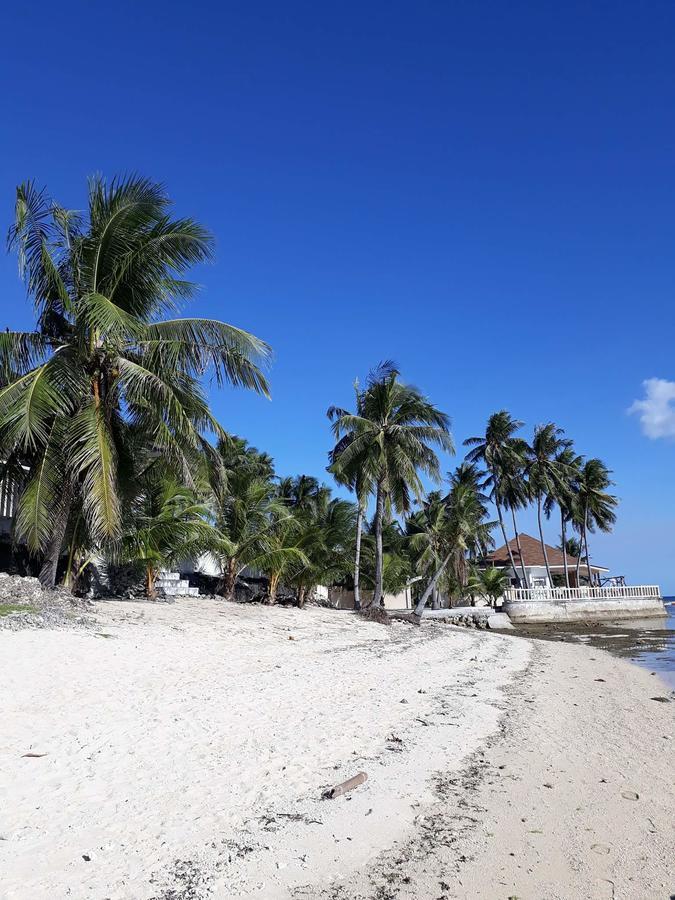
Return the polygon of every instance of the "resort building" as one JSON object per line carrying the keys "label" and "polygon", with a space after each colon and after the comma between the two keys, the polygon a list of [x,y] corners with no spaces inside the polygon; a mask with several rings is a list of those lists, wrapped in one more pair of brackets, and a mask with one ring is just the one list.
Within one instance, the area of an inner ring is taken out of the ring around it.
{"label": "resort building", "polygon": [[[526,534],[520,534],[519,539],[523,555],[522,564],[518,544],[515,538],[493,551],[484,558],[481,565],[507,569],[512,586],[534,589],[566,586],[565,573],[565,556],[567,560],[569,587],[575,588],[584,585],[600,586],[607,579],[609,570],[605,567],[592,564],[588,566],[586,561],[582,559],[579,572],[580,578],[577,584],[577,558],[549,545],[545,545],[549,566],[553,580],[553,585],[549,581],[544,553],[540,540]],[[509,553],[509,547],[517,570],[513,570]],[[522,585],[524,567],[527,583]],[[616,583],[624,581],[619,578]]]}

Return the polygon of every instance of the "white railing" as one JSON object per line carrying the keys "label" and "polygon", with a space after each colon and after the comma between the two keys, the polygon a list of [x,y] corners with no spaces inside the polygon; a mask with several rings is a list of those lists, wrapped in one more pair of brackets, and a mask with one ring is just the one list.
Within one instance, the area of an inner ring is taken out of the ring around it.
{"label": "white railing", "polygon": [[585,600],[636,599],[661,598],[661,592],[658,585],[642,585],[640,586],[591,587],[568,588],[564,587],[549,588],[545,587],[530,589],[515,588],[507,589],[504,594],[504,602],[533,601],[548,601],[552,600],[563,601]]}

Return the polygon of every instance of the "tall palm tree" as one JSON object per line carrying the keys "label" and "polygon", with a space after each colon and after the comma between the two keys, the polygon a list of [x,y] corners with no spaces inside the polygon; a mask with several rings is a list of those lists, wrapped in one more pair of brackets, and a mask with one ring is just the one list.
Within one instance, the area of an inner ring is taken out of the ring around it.
{"label": "tall palm tree", "polygon": [[413,496],[421,501],[424,493],[421,473],[440,481],[439,461],[434,446],[454,453],[448,416],[439,410],[415,387],[403,384],[399,379],[399,372],[392,363],[384,363],[371,374],[360,407],[355,414],[345,413],[334,418],[333,430],[336,440],[348,434],[352,438],[335,461],[336,471],[347,473],[358,470],[365,482],[374,484],[376,499],[375,519],[376,561],[375,581],[372,605],[380,605],[383,594],[382,566],[383,560],[382,529],[386,513],[391,509],[403,514],[409,512]]}
{"label": "tall palm tree", "polygon": [[[589,585],[592,581],[588,540],[588,531],[594,532],[596,528],[605,533],[610,532],[616,520],[615,510],[618,505],[618,499],[607,490],[614,485],[610,477],[612,473],[601,459],[591,458],[585,462],[579,476],[578,487],[578,500],[576,524],[579,529],[582,543],[585,548]],[[576,576],[578,585],[579,580],[581,560],[579,555],[577,562]]]}
{"label": "tall palm tree", "polygon": [[552,492],[547,495],[544,504],[544,511],[548,519],[551,515],[554,505],[558,506],[560,515],[564,573],[566,587],[570,587],[567,542],[567,526],[574,518],[578,495],[580,474],[584,458],[577,454],[570,442],[568,446],[563,447],[556,455],[555,459],[558,469],[558,476]]}
{"label": "tall palm tree", "polygon": [[520,565],[520,580],[523,586],[527,586],[528,582],[525,563],[516,513],[520,510],[527,508],[531,500],[531,492],[526,472],[528,447],[524,440],[518,458],[514,458],[510,467],[503,472],[501,482],[501,492],[505,509],[510,510]]}
{"label": "tall palm tree", "polygon": [[562,452],[571,446],[571,441],[564,437],[564,431],[553,423],[548,423],[535,428],[528,467],[529,483],[536,502],[539,533],[549,584],[553,586],[553,581],[543,532],[542,511],[547,497],[555,498],[562,496],[566,489],[568,474],[566,464],[560,460]]}
{"label": "tall palm tree", "polygon": [[[337,439],[335,446],[329,453],[329,470],[338,484],[346,487],[355,494],[357,502],[356,532],[353,574],[354,596],[354,609],[361,610],[360,583],[363,524],[369,497],[373,490],[372,478],[366,467],[362,465],[358,459],[353,460],[351,466],[346,467],[339,461],[343,452],[351,443],[355,436],[355,432],[347,432]],[[348,410],[332,405],[327,411],[327,416],[332,423],[344,416],[350,415]],[[363,393],[360,389],[358,379],[354,384],[356,414],[361,415],[363,411]]]}
{"label": "tall palm tree", "polygon": [[61,208],[29,182],[17,188],[15,222],[9,233],[9,246],[18,252],[20,273],[36,308],[37,326],[32,332],[4,332],[0,337],[0,458],[18,458],[30,467],[30,475],[19,502],[14,535],[46,559],[41,576],[44,585],[54,585],[58,560],[73,507],[78,504],[93,543],[118,543],[122,535],[122,466],[140,450],[157,454],[190,487],[194,456],[210,450],[205,432],[223,433],[209,410],[201,378],[209,370],[218,383],[229,382],[265,394],[269,391],[260,367],[269,357],[268,345],[242,330],[215,320],[161,317],[192,297],[196,287],[183,277],[191,266],[212,258],[212,237],[193,219],[171,217],[169,197],[160,185],[136,176],[105,182],[100,176],[90,180],[86,216]]}
{"label": "tall palm tree", "polygon": [[[513,418],[507,410],[501,410],[491,415],[488,420],[484,437],[471,437],[464,441],[464,445],[474,448],[467,453],[467,460],[471,463],[478,463],[484,466],[488,474],[485,484],[490,490],[490,497],[496,508],[500,528],[515,577],[520,579],[505,527],[503,509],[508,502],[513,504],[512,509],[515,523],[515,510],[526,495],[526,490],[520,473],[524,472],[524,462],[527,452],[527,443],[515,434],[525,423]],[[519,546],[524,585],[527,585],[521,551]]]}

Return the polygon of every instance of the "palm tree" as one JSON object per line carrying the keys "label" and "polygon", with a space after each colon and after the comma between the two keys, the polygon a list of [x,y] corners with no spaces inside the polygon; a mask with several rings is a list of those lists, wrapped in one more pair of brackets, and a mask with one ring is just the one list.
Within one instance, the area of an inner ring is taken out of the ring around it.
{"label": "palm tree", "polygon": [[503,596],[504,592],[510,583],[508,575],[503,568],[491,567],[473,571],[469,579],[468,588],[471,594],[480,594],[489,598],[490,605],[494,608],[498,599]]}
{"label": "palm tree", "polygon": [[332,427],[336,440],[348,434],[352,438],[336,459],[335,468],[347,477],[355,470],[361,473],[366,484],[373,483],[375,487],[376,505],[374,526],[376,545],[376,569],[372,605],[380,606],[383,594],[383,555],[382,532],[385,516],[392,508],[403,515],[411,509],[412,496],[421,501],[424,491],[420,473],[424,473],[436,481],[440,480],[439,463],[434,446],[453,453],[454,449],[449,429],[449,417],[440,411],[416,388],[400,382],[398,369],[391,363],[384,363],[371,374],[363,396],[361,408],[354,414],[345,413],[337,416]]}
{"label": "palm tree", "polygon": [[[441,496],[440,492],[434,491],[429,494],[422,509],[412,515],[406,522],[406,530],[409,546],[414,556],[414,567],[416,572],[421,575],[432,574],[438,570],[441,565],[447,545],[448,519],[448,504]],[[434,602],[437,592],[433,591]]]}
{"label": "palm tree", "polygon": [[556,503],[560,511],[561,531],[561,548],[563,552],[563,559],[565,583],[566,587],[570,587],[567,544],[567,525],[573,520],[577,503],[579,477],[583,463],[583,458],[575,452],[570,442],[568,446],[563,447],[556,455],[555,459],[558,469],[558,478],[553,490],[546,498],[544,504],[544,511],[548,519]]}
{"label": "palm tree", "polygon": [[121,557],[124,562],[142,565],[145,572],[147,597],[156,598],[155,582],[159,571],[198,555],[208,549],[213,538],[213,530],[207,519],[208,511],[195,492],[171,479],[166,479],[153,472],[146,480],[145,486],[126,519],[121,551]]}
{"label": "palm tree", "polygon": [[[360,587],[361,552],[363,524],[369,497],[373,490],[372,478],[370,478],[365,466],[360,465],[358,458],[353,461],[351,467],[345,467],[338,462],[343,452],[354,439],[355,433],[349,432],[340,437],[329,454],[329,470],[338,484],[346,487],[356,495],[357,503],[356,534],[353,573],[354,597],[354,609],[361,610]],[[348,410],[332,405],[327,411],[327,416],[331,422],[335,422],[342,417],[350,414]],[[361,415],[363,411],[363,396],[357,379],[354,384],[356,414]]]}
{"label": "palm tree", "polygon": [[[580,532],[581,542],[585,548],[589,585],[592,580],[588,542],[588,531],[594,532],[596,528],[605,533],[610,532],[616,520],[615,510],[618,504],[618,499],[606,491],[614,484],[610,477],[611,473],[603,461],[593,457],[585,462],[579,476],[578,487],[578,500],[576,524]],[[577,559],[576,577],[579,585],[579,580],[581,560],[580,555]]]}
{"label": "palm tree", "polygon": [[140,452],[158,454],[186,485],[191,486],[194,456],[210,450],[205,433],[223,434],[210,412],[200,378],[209,370],[219,384],[227,382],[267,394],[269,388],[259,366],[269,358],[268,345],[242,330],[215,320],[160,317],[194,295],[195,286],[183,277],[191,266],[212,258],[212,237],[193,219],[170,217],[170,200],[161,186],[136,176],[106,182],[98,176],[90,181],[86,216],[59,207],[29,181],[17,189],[15,222],[9,233],[9,246],[18,252],[20,272],[38,315],[34,332],[4,332],[0,338],[0,458],[17,459],[30,467],[30,475],[19,502],[14,535],[45,560],[41,576],[44,585],[54,585],[58,560],[73,508],[78,505],[92,542],[98,545],[119,543],[122,536],[122,462]]}
{"label": "palm tree", "polygon": [[268,456],[247,445],[245,441],[227,436],[219,442],[215,459],[209,459],[209,478],[211,489],[211,506],[214,525],[219,539],[209,548],[222,574],[218,591],[226,599],[233,599],[237,579],[247,567],[261,569],[270,562],[270,555],[275,549],[272,533],[276,522],[289,515],[285,502],[279,497],[277,485],[273,482],[272,461]]}
{"label": "palm tree", "polygon": [[565,465],[559,461],[561,453],[571,445],[571,441],[563,437],[564,431],[553,423],[548,423],[535,428],[528,468],[529,482],[532,493],[536,500],[539,535],[545,562],[549,585],[553,586],[553,581],[543,534],[542,509],[547,497],[556,498],[564,493],[567,482],[567,474]]}
{"label": "palm tree", "polygon": [[[512,550],[508,540],[503,513],[504,506],[511,502],[515,525],[515,509],[524,501],[527,494],[522,476],[527,450],[527,443],[515,433],[525,424],[513,418],[507,410],[502,410],[489,416],[484,437],[471,437],[464,441],[464,445],[473,448],[467,455],[467,460],[471,463],[481,463],[489,473],[484,485],[490,488],[490,497],[496,508],[500,528],[515,577],[519,578]],[[516,531],[524,584],[527,585],[517,529]]]}
{"label": "palm tree", "polygon": [[513,458],[511,467],[502,474],[501,485],[504,507],[510,511],[511,515],[520,564],[520,581],[524,587],[528,584],[527,575],[517,520],[516,512],[529,506],[531,498],[531,492],[526,473],[526,462],[529,449],[525,441],[522,441],[519,458]]}
{"label": "palm tree", "polygon": [[356,510],[354,504],[342,499],[329,499],[329,495],[324,491],[318,497],[319,502],[303,514],[299,515],[300,531],[297,542],[306,560],[303,564],[299,564],[289,580],[297,590],[298,606],[302,608],[310,591],[319,584],[329,585],[341,580],[348,574],[351,564],[351,554],[354,543]]}
{"label": "palm tree", "polygon": [[466,470],[461,468],[452,479],[450,492],[443,502],[443,514],[438,514],[434,522],[434,558],[439,561],[432,578],[419,600],[415,610],[415,617],[419,620],[429,598],[434,592],[446,568],[450,567],[452,581],[462,597],[466,592],[468,580],[468,561],[485,555],[493,545],[491,533],[495,523],[486,521],[486,510],[484,498],[475,485],[466,475]]}
{"label": "palm tree", "polygon": [[559,550],[566,552],[568,555],[577,559],[581,556],[583,549],[580,540],[579,540],[573,536],[571,536],[564,539],[559,546]]}
{"label": "palm tree", "polygon": [[[383,553],[382,560],[382,573],[383,593],[397,594],[408,585],[414,573],[413,563],[411,558],[409,541],[397,520],[390,520],[383,525],[382,534]],[[363,582],[370,591],[374,590],[376,575],[376,544],[373,521],[364,530],[362,556],[362,570]]]}

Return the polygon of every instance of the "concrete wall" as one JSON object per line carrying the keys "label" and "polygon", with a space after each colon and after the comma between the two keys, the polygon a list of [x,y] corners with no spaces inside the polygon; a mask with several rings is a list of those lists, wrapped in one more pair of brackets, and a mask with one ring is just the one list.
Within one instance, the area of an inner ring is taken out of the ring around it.
{"label": "concrete wall", "polygon": [[508,602],[504,604],[503,610],[514,623],[528,624],[596,621],[616,621],[657,617],[662,617],[667,614],[662,600],[653,598],[631,598],[592,600],[545,600]]}
{"label": "concrete wall", "polygon": [[[384,594],[384,608],[395,610],[408,609],[412,609],[412,599],[410,587],[397,594]],[[354,609],[354,594],[352,590],[347,590],[332,587],[328,589],[329,601],[339,609]],[[367,591],[361,591],[362,600],[371,598],[373,592]]]}

